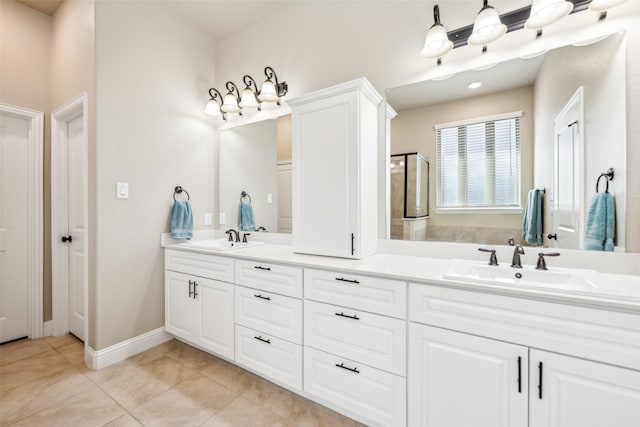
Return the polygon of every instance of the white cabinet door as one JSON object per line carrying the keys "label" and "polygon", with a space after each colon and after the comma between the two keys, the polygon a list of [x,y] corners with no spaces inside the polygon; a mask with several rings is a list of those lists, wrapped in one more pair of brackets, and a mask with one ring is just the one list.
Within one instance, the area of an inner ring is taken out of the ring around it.
{"label": "white cabinet door", "polygon": [[408,383],[409,425],[431,427],[526,427],[528,423],[528,386],[527,382],[528,348],[442,329],[411,323],[409,329],[409,354]]}
{"label": "white cabinet door", "polygon": [[293,181],[293,245],[295,252],[352,258],[361,258],[377,252],[377,213],[378,205],[377,184],[378,118],[377,107],[382,99],[366,79],[359,79],[307,95],[287,102],[292,108],[292,130],[294,174]]}
{"label": "white cabinet door", "polygon": [[234,355],[234,288],[233,284],[201,278],[194,278],[194,298],[196,310],[196,343],[202,347],[218,354],[232,359]]}
{"label": "white cabinet door", "polygon": [[194,331],[195,319],[194,300],[192,296],[193,286],[193,278],[189,275],[171,271],[165,271],[165,328],[167,332],[184,339],[191,340],[195,339]]}
{"label": "white cabinet door", "polygon": [[640,372],[585,360],[532,349],[530,355],[531,364],[530,371],[530,427],[602,427],[606,426],[625,427],[640,427]]}

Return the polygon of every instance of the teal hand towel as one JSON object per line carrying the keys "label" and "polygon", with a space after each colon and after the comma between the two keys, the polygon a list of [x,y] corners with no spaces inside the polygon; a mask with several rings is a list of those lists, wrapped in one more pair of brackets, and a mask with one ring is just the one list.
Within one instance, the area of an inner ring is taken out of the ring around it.
{"label": "teal hand towel", "polygon": [[614,251],[615,219],[615,204],[613,196],[607,192],[602,193],[597,193],[592,199],[587,218],[587,224],[585,234],[585,249],[589,250],[610,251]]}
{"label": "teal hand towel", "polygon": [[192,210],[189,200],[184,201],[175,201],[173,206],[171,222],[171,237],[177,239],[191,239],[193,236],[193,217]]}
{"label": "teal hand towel", "polygon": [[241,201],[239,210],[238,219],[238,227],[240,231],[255,231],[255,226],[253,210],[251,203],[246,203]]}
{"label": "teal hand towel", "polygon": [[523,216],[522,237],[523,240],[530,244],[542,244],[543,240],[543,232],[542,228],[543,222],[542,216],[543,212],[543,191],[534,189],[529,191],[525,211]]}

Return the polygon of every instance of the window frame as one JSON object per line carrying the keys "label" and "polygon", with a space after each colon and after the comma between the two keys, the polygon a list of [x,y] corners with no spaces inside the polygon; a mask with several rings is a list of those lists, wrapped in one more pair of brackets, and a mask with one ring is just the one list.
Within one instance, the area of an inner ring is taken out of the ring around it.
{"label": "window frame", "polygon": [[522,205],[522,171],[521,167],[522,157],[522,147],[521,120],[519,121],[518,126],[519,143],[518,146],[519,152],[517,156],[516,164],[518,172],[516,187],[517,205],[503,206],[466,206],[444,207],[440,206],[440,194],[441,190],[440,177],[440,145],[438,142],[438,130],[449,128],[453,128],[503,120],[514,119],[522,119],[523,114],[522,110],[505,113],[452,122],[438,124],[434,126],[436,144],[436,160],[435,164],[436,186],[435,208],[434,210],[436,214],[522,214],[523,210]]}

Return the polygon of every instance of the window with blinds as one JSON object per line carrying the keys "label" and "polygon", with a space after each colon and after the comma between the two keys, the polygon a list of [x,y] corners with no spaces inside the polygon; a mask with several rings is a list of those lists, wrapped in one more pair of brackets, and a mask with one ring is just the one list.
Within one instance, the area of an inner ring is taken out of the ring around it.
{"label": "window with blinds", "polygon": [[520,122],[521,112],[517,112],[462,122],[436,125],[436,168],[437,204],[436,209],[454,208],[459,209],[520,208]]}

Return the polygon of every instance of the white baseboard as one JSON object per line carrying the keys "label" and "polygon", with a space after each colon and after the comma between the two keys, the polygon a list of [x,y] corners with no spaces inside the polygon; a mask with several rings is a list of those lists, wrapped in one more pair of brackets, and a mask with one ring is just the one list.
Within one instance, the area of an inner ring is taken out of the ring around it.
{"label": "white baseboard", "polygon": [[153,347],[173,339],[173,335],[166,332],[164,326],[138,336],[129,339],[103,349],[97,351],[88,346],[85,349],[85,362],[91,369],[98,370],[147,350]]}
{"label": "white baseboard", "polygon": [[54,325],[53,321],[51,320],[47,321],[45,321],[43,325],[43,335],[44,337],[48,337],[53,335]]}

